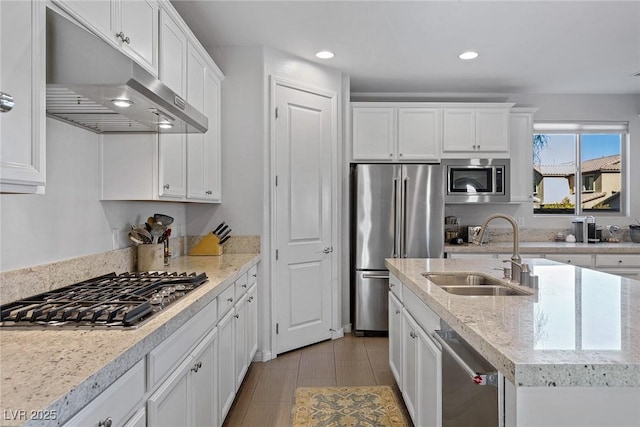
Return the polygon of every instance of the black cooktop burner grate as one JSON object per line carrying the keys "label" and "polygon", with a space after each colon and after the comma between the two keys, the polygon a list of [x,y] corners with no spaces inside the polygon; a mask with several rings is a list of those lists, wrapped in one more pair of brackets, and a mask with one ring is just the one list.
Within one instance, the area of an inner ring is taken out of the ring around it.
{"label": "black cooktop burner grate", "polygon": [[154,272],[143,272],[139,273],[108,274],[0,306],[0,327],[45,326],[95,327],[99,326],[114,327],[129,327],[136,326],[184,295],[207,281],[207,274]]}

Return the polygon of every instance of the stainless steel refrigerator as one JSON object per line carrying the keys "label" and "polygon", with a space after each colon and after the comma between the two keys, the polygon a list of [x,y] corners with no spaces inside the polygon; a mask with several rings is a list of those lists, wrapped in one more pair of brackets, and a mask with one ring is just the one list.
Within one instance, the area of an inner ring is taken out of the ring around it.
{"label": "stainless steel refrigerator", "polygon": [[388,272],[385,266],[385,258],[409,257],[430,258],[442,258],[444,248],[444,191],[442,169],[440,164],[352,164],[351,175],[352,194],[351,213],[351,266],[352,270],[351,285],[351,309],[353,329],[359,335],[371,331],[388,331]]}

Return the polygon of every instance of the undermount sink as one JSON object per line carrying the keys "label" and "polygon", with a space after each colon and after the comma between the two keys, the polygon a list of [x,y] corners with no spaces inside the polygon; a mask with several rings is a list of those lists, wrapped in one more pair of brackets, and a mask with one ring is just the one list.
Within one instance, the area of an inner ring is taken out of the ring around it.
{"label": "undermount sink", "polygon": [[530,294],[525,291],[506,286],[499,280],[495,278],[481,274],[471,274],[465,273],[461,274],[453,273],[424,273],[423,276],[449,293],[457,295],[474,296],[525,296]]}

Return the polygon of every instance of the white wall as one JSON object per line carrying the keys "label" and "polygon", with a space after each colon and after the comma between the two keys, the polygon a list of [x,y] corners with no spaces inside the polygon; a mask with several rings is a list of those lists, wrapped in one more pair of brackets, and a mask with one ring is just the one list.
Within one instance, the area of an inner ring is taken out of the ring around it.
{"label": "white wall", "polygon": [[[640,95],[535,95],[513,94],[504,98],[504,102],[515,102],[517,106],[539,108],[534,117],[534,121],[629,121],[630,141],[627,152],[630,167],[627,171],[627,183],[626,192],[630,196],[629,215],[596,215],[597,224],[606,225],[613,224],[627,227],[636,218],[640,218],[640,192],[637,184],[640,180],[640,147]],[[483,206],[475,205],[449,205],[445,214],[460,216],[462,224],[480,224],[489,213],[502,212],[524,219],[524,228],[570,229],[572,217],[552,215],[534,216],[532,204],[512,205],[493,205]],[[507,222],[496,222],[494,227],[508,227]]]}
{"label": "white wall", "polygon": [[[158,211],[175,217],[174,236],[178,235],[180,230],[184,231],[186,216],[184,205],[179,203],[100,201],[100,182],[99,135],[69,125],[53,119],[47,119],[47,182],[45,195],[0,194],[0,271],[7,271],[111,250],[117,247],[125,247],[131,244],[126,237],[130,224],[142,222]],[[116,229],[114,242],[112,229]]]}

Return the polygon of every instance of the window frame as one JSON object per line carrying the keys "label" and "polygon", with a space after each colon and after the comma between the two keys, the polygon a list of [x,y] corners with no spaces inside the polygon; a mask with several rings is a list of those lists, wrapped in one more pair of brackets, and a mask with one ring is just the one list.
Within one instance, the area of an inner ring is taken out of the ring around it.
{"label": "window frame", "polygon": [[[582,191],[576,191],[575,200],[575,207],[573,212],[561,208],[551,209],[547,213],[539,212],[542,210],[534,207],[532,211],[534,217],[547,217],[555,215],[559,217],[593,215],[613,217],[628,217],[629,195],[627,189],[627,177],[629,165],[628,148],[630,139],[628,122],[534,122],[533,127],[533,136],[540,134],[548,135],[553,134],[575,134],[575,162],[576,168],[574,189],[582,189],[583,179],[580,172],[582,163],[581,156],[582,134],[620,134],[620,142],[621,169],[620,174],[620,190],[621,194],[619,211],[595,210],[590,209],[582,210]],[[532,184],[536,183],[532,174]]]}

